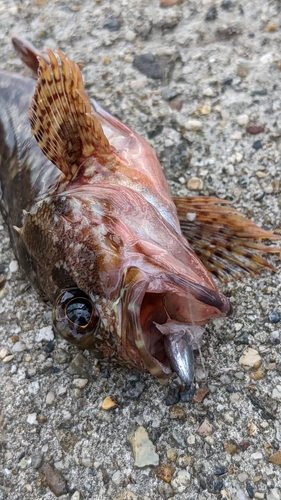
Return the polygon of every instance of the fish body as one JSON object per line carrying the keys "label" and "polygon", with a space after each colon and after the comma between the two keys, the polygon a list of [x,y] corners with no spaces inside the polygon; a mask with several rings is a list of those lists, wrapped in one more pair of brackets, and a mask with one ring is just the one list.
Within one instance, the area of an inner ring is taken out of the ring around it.
{"label": "fish body", "polygon": [[[231,306],[227,298],[219,291],[210,274],[187,240],[186,235],[190,234],[197,250],[205,255],[206,265],[224,272],[228,270],[224,257],[231,267],[231,259],[237,267],[256,272],[263,266],[272,267],[256,253],[265,248],[252,243],[251,257],[248,248],[249,233],[253,238],[274,238],[273,234],[258,228],[231,208],[227,209],[212,198],[195,200],[196,224],[189,226],[187,214],[194,211],[191,199],[172,199],[161,167],[153,150],[141,137],[108,113],[86,95],[79,67],[60,53],[41,54],[28,43],[15,38],[14,43],[22,58],[33,71],[38,70],[38,80],[4,72],[0,72],[0,154],[1,210],[9,229],[13,249],[20,264],[41,296],[53,305],[54,329],[67,340],[109,362],[147,372],[159,378],[168,378],[175,370],[185,383],[190,384],[193,378],[193,350],[202,344],[202,328],[210,319],[223,317],[231,313]],[[233,237],[245,250],[230,258],[223,250],[216,251],[216,225],[226,221],[222,242],[231,244]],[[200,230],[208,243],[210,251],[204,252],[205,244],[200,246]],[[206,213],[213,214],[211,223]]]}

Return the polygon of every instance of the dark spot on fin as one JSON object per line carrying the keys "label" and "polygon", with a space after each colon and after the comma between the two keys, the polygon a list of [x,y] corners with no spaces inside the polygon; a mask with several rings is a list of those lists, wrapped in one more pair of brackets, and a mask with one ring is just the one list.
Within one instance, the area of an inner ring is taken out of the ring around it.
{"label": "dark spot on fin", "polygon": [[174,198],[182,231],[184,235],[208,270],[224,282],[234,278],[242,278],[245,274],[256,275],[263,269],[275,270],[275,268],[260,255],[263,253],[280,253],[280,248],[265,245],[255,240],[275,240],[281,238],[270,231],[267,231],[259,227],[252,221],[243,216],[240,212],[228,205],[228,201],[210,197],[196,197],[192,198]]}
{"label": "dark spot on fin", "polygon": [[60,51],[55,54],[47,49],[48,61],[38,56],[39,67],[38,72],[38,80],[29,114],[32,130],[40,148],[49,160],[53,162],[56,167],[60,169],[69,181],[73,178],[82,162],[90,156],[97,157],[101,164],[106,164],[106,156],[110,154],[111,148],[98,119],[92,114],[90,101],[84,90],[81,72],[78,66],[63,55]]}

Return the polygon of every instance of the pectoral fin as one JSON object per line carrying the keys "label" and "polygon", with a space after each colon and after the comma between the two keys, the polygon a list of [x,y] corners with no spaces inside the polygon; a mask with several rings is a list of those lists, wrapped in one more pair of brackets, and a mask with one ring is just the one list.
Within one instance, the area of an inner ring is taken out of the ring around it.
{"label": "pectoral fin", "polygon": [[265,268],[275,271],[274,267],[261,256],[262,253],[280,253],[280,248],[264,245],[255,240],[275,240],[281,238],[272,232],[264,230],[248,219],[235,209],[228,205],[228,201],[210,197],[197,197],[193,198],[173,198],[176,206],[182,232],[208,270],[222,280],[226,281],[232,278],[240,278],[246,274],[255,275]]}
{"label": "pectoral fin", "polygon": [[29,116],[33,133],[43,153],[61,170],[68,180],[73,178],[82,162],[90,156],[94,156],[101,164],[106,164],[106,156],[110,153],[111,149],[98,118],[92,114],[90,100],[85,92],[81,73],[79,67],[60,52],[55,53],[46,50],[49,62],[45,58],[39,57],[38,81],[30,109]]}

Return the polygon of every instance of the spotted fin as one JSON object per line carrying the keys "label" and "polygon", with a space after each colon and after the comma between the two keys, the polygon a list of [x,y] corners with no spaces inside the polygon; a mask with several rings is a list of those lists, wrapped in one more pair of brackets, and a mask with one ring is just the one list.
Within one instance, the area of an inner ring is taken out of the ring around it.
{"label": "spotted fin", "polygon": [[38,56],[39,67],[38,72],[38,79],[29,114],[32,130],[40,148],[47,157],[51,161],[60,169],[69,181],[73,178],[82,162],[91,155],[96,158],[103,164],[107,163],[106,156],[110,153],[111,149],[98,118],[92,114],[90,100],[85,92],[81,73],[79,67],[59,51],[55,55],[52,51],[46,50],[49,62]]}
{"label": "spotted fin", "polygon": [[183,233],[201,260],[209,271],[223,281],[233,278],[240,278],[247,274],[256,275],[264,268],[275,270],[274,266],[261,256],[262,253],[281,253],[280,248],[265,245],[254,240],[275,240],[281,238],[272,232],[261,228],[230,206],[226,200],[222,200],[212,197],[196,197],[192,198],[173,198],[176,206],[181,228]]}

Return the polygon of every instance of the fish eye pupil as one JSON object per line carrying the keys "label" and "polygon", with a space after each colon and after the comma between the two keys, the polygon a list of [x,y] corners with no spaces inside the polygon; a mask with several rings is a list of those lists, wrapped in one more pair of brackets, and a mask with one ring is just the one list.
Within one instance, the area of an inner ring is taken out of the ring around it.
{"label": "fish eye pupil", "polygon": [[86,299],[82,297],[83,298],[75,298],[70,301],[66,306],[65,313],[69,321],[73,323],[78,326],[83,327],[87,326],[91,318],[92,312],[92,306],[90,302]]}

